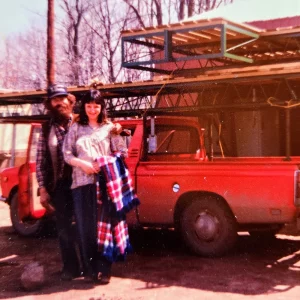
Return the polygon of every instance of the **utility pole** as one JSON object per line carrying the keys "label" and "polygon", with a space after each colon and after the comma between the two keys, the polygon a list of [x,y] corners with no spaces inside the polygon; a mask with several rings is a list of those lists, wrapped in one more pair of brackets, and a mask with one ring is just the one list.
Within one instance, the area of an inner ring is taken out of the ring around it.
{"label": "utility pole", "polygon": [[48,0],[48,5],[47,26],[47,84],[48,86],[55,83],[55,68],[54,59],[55,55],[54,48],[54,0]]}

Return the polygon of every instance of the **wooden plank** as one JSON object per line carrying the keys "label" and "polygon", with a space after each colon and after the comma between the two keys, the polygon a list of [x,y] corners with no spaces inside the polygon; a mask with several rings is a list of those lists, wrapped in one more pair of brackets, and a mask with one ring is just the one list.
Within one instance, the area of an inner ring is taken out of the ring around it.
{"label": "wooden plank", "polygon": [[[136,88],[150,87],[153,86],[154,90],[158,85],[161,86],[166,85],[173,86],[199,82],[199,83],[204,82],[213,81],[216,83],[220,81],[236,79],[249,79],[249,83],[255,77],[265,77],[277,75],[299,75],[299,81],[300,79],[300,62],[295,62],[293,63],[288,63],[258,66],[251,66],[240,68],[233,68],[215,71],[208,71],[194,78],[161,77],[162,81],[158,76],[153,80],[133,82],[124,82],[108,84],[100,84],[97,89],[106,93],[109,93],[112,89],[117,96],[119,94],[115,90],[119,88],[126,92],[126,87],[131,89]],[[19,98],[37,96],[46,97],[46,90],[33,90],[31,91],[17,92],[13,93],[1,94],[0,99]],[[71,93],[78,93],[87,91],[91,88],[88,85],[83,87],[68,87],[68,91]]]}
{"label": "wooden plank", "polygon": [[253,26],[242,23],[238,23],[222,18],[214,18],[212,19],[207,19],[195,21],[178,23],[166,25],[159,28],[148,27],[140,29],[130,29],[121,32],[121,36],[124,37],[132,37],[137,35],[154,33],[153,34],[161,33],[166,29],[170,30],[189,29],[194,29],[201,26],[205,27],[206,26],[215,26],[225,24],[229,24],[240,28],[258,33],[262,32],[262,30]]}

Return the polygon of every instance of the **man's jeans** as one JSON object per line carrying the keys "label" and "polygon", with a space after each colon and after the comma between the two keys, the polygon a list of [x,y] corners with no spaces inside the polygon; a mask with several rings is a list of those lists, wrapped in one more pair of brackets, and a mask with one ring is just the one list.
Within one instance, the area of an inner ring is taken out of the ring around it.
{"label": "man's jeans", "polygon": [[56,224],[62,260],[63,262],[63,271],[68,272],[74,275],[79,273],[80,267],[78,257],[76,252],[75,239],[75,234],[73,226],[72,228],[73,214],[74,213],[73,206],[72,193],[70,188],[71,180],[58,180],[56,186],[52,199],[55,210]]}

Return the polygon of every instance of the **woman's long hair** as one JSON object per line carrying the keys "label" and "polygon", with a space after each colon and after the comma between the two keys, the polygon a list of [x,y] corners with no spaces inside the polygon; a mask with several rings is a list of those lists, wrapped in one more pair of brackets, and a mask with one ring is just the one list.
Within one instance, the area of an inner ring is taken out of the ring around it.
{"label": "woman's long hair", "polygon": [[79,114],[79,118],[78,123],[82,125],[88,125],[88,117],[85,110],[85,104],[91,103],[95,103],[101,105],[101,111],[98,117],[97,122],[100,123],[107,122],[107,113],[106,111],[104,99],[99,91],[95,90],[90,90],[81,98],[81,102]]}

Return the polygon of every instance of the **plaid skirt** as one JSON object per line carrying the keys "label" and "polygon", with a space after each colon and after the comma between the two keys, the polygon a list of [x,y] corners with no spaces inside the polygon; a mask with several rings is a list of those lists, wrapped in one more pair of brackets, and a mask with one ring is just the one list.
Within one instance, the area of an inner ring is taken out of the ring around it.
{"label": "plaid skirt", "polygon": [[113,202],[109,198],[107,194],[106,187],[106,182],[104,178],[101,174],[99,174],[96,182],[97,196],[97,241],[98,251],[107,259],[112,262],[117,261],[121,261],[125,260],[126,254],[132,251],[132,247],[129,240],[128,226],[126,222],[126,217],[125,213],[121,215],[117,213],[116,208]]}

